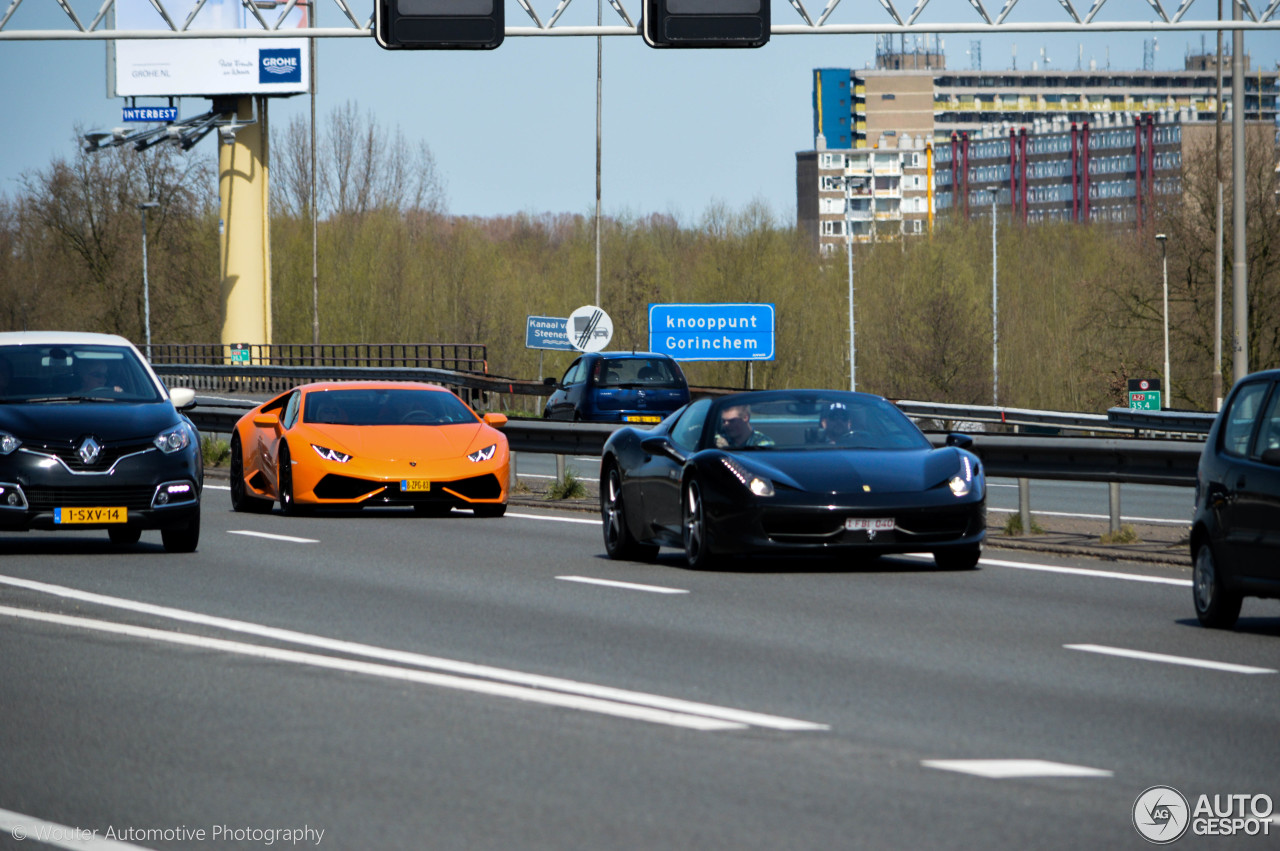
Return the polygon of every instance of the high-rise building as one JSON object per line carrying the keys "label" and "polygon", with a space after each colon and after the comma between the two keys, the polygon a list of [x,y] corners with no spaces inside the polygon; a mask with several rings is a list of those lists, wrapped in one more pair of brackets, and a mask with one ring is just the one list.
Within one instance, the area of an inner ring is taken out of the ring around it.
{"label": "high-rise building", "polygon": [[[990,208],[992,190],[999,204],[1027,223],[1047,220],[1141,222],[1149,218],[1156,196],[1181,193],[1181,162],[1191,140],[1212,136],[1217,105],[1216,56],[1188,58],[1186,72],[947,71],[939,52],[878,53],[876,70],[822,69],[814,70],[814,150],[797,152],[797,220],[824,253],[849,241],[862,242],[927,232],[936,213],[946,210],[982,213]],[[1245,82],[1245,117],[1252,133],[1275,136],[1280,72],[1251,72]],[[1230,118],[1230,73],[1224,79],[1224,115]]]}

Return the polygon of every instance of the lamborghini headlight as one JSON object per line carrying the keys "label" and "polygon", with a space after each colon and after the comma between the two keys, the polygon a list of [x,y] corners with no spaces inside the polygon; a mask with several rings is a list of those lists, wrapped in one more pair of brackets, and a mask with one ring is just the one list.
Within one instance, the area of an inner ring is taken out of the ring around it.
{"label": "lamborghini headlight", "polygon": [[477,451],[468,454],[468,460],[475,463],[478,463],[490,460],[495,456],[497,444],[495,443]]}
{"label": "lamborghini headlight", "polygon": [[756,496],[769,497],[775,495],[775,488],[770,480],[752,472],[735,460],[729,457],[723,457],[722,460],[724,464],[735,477]]}
{"label": "lamborghini headlight", "polygon": [[332,449],[311,443],[312,447],[323,459],[339,463],[346,463],[351,459],[351,455]]}
{"label": "lamborghini headlight", "polygon": [[0,455],[9,455],[21,445],[21,440],[15,436],[7,432],[0,431]]}
{"label": "lamborghini headlight", "polygon": [[173,454],[187,448],[191,443],[191,435],[185,424],[179,424],[159,433],[154,439],[154,445],[165,454]]}

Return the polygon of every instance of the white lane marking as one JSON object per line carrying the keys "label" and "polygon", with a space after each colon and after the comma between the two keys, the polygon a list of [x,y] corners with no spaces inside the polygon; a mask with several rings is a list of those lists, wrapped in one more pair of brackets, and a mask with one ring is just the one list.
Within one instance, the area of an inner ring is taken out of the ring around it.
{"label": "white lane marking", "polygon": [[1244,674],[1275,674],[1278,670],[1185,657],[1090,644],[1066,644],[1064,648],[1075,650],[1127,658]]}
{"label": "white lane marking", "polygon": [[827,725],[667,697],[447,659],[335,639],[108,596],[66,587],[0,575],[0,584],[94,604],[316,648],[423,668],[432,668],[457,674],[515,683],[531,687],[618,701],[683,713],[702,715],[752,726],[791,731],[827,730]]}
{"label": "white lane marking", "polygon": [[[1121,521],[1136,522],[1157,525],[1170,525],[1191,526],[1191,519],[1182,520],[1159,518],[1151,518],[1128,516],[1122,516]],[[1085,519],[1108,520],[1110,515],[1032,510],[1032,515]],[[1018,513],[1021,509],[1003,508],[988,506],[988,512]]]}
{"label": "white lane marking", "polygon": [[[1092,578],[1113,579],[1188,587],[1192,584],[1191,580],[1186,580],[1127,573],[1019,562],[995,559],[981,558],[979,563],[985,565],[1032,571],[1086,576]],[[904,553],[891,556],[896,557],[926,560],[933,560],[933,555],[926,553]]]}
{"label": "white lane marking", "polygon": [[574,695],[521,686],[328,656],[97,620],[0,606],[0,615],[166,643],[330,670],[396,680],[603,714],[634,720],[704,731],[738,729],[745,729],[747,725],[704,716],[692,715],[597,698]]}
{"label": "white lane marking", "polygon": [[601,518],[587,519],[546,515],[540,515],[516,513],[508,512],[505,516],[509,518],[515,518],[579,524],[594,525],[598,526],[602,523]]}
{"label": "white lane marking", "polygon": [[604,586],[623,589],[663,594],[688,594],[688,590],[666,587],[640,584],[611,580],[598,579],[579,576],[556,576],[557,580]]}
{"label": "white lane marking", "polygon": [[1112,771],[1037,759],[971,759],[967,760],[925,760],[921,763],[926,767],[969,774],[992,779],[1048,777],[1112,777]]}
{"label": "white lane marking", "polygon": [[261,532],[248,530],[228,530],[227,534],[257,537],[273,540],[297,543],[319,543],[318,539],[314,539],[282,535]]}
{"label": "white lane marking", "polygon": [[228,486],[205,484],[202,489],[211,490],[230,491],[230,487]]}
{"label": "white lane marking", "polygon": [[0,831],[7,832],[20,842],[29,841],[39,844],[80,851],[149,851],[144,847],[96,835],[96,831],[62,825],[0,808]]}

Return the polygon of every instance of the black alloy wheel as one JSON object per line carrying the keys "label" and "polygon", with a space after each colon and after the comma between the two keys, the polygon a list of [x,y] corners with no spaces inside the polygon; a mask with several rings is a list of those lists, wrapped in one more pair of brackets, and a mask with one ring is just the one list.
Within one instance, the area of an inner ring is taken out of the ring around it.
{"label": "black alloy wheel", "polygon": [[232,437],[230,455],[230,492],[232,508],[234,512],[265,513],[271,510],[272,505],[270,501],[256,498],[249,495],[246,491],[244,480],[244,469],[242,445],[238,433]]}
{"label": "black alloy wheel", "polygon": [[607,555],[614,560],[635,560],[652,561],[657,555],[659,547],[639,543],[630,532],[627,526],[621,484],[621,474],[617,467],[610,463],[601,486],[601,505],[603,536]]}
{"label": "black alloy wheel", "polygon": [[201,522],[198,509],[185,527],[161,530],[162,543],[167,552],[176,553],[190,553],[196,550],[199,542]]}
{"label": "black alloy wheel", "polygon": [[691,569],[703,569],[711,567],[716,560],[710,551],[704,505],[699,484],[696,479],[690,479],[683,488],[682,515],[683,540],[687,564]]}
{"label": "black alloy wheel", "polygon": [[282,513],[289,516],[298,516],[304,513],[303,509],[297,504],[293,488],[291,459],[287,443],[283,443],[280,450],[278,479],[279,499]]}

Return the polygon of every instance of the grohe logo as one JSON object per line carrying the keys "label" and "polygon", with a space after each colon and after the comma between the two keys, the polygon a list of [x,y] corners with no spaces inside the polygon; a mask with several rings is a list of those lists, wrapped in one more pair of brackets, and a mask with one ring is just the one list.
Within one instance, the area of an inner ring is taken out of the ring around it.
{"label": "grohe logo", "polygon": [[259,54],[259,82],[265,84],[294,83],[301,82],[301,72],[300,49],[260,49]]}

